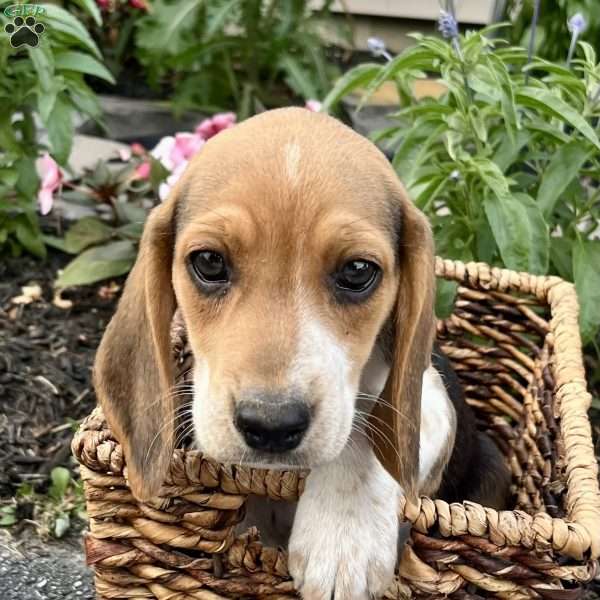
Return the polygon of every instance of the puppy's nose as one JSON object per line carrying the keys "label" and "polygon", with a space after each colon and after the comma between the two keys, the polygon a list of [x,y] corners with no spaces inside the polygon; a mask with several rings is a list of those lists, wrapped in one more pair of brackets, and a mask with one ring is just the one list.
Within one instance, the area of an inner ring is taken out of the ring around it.
{"label": "puppy's nose", "polygon": [[248,446],[255,449],[275,453],[279,453],[294,449],[299,445],[310,423],[310,413],[306,404],[300,401],[289,401],[279,402],[254,400],[239,403],[236,409],[235,418],[235,425],[242,434]]}

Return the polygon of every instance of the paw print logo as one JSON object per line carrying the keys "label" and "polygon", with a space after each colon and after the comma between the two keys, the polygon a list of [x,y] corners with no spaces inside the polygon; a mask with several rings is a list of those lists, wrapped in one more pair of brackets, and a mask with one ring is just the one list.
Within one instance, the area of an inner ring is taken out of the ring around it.
{"label": "paw print logo", "polygon": [[44,32],[45,28],[42,23],[38,23],[34,17],[30,16],[24,19],[18,15],[12,23],[6,24],[4,28],[6,33],[10,36],[10,44],[15,48],[25,45],[32,47],[37,47],[39,42],[39,36]]}

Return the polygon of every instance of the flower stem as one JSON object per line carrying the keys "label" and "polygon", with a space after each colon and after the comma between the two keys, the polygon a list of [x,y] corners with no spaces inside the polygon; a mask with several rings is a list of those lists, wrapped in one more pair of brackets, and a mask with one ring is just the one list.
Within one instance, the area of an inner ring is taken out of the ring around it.
{"label": "flower stem", "polygon": [[[532,59],[535,45],[536,31],[540,13],[541,0],[535,0],[534,5],[534,12],[531,25],[531,29],[528,50],[527,65],[530,64]],[[527,71],[525,75],[525,85],[527,85],[529,78],[529,71]]]}
{"label": "flower stem", "polygon": [[575,30],[572,34],[572,36],[571,41],[568,53],[566,64],[567,68],[570,68],[571,62],[573,57],[577,42],[578,36],[578,34]]}

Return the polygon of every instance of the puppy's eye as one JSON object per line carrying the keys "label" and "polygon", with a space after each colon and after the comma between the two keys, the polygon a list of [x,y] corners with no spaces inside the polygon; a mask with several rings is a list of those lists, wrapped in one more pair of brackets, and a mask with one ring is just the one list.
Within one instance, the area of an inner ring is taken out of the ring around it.
{"label": "puppy's eye", "polygon": [[375,281],[379,272],[379,268],[375,263],[365,260],[353,260],[344,264],[341,269],[335,276],[335,283],[338,288],[345,291],[356,292],[363,292],[369,289]]}
{"label": "puppy's eye", "polygon": [[219,253],[212,251],[196,251],[190,255],[190,263],[196,275],[205,283],[227,283],[229,280],[229,274],[224,257]]}

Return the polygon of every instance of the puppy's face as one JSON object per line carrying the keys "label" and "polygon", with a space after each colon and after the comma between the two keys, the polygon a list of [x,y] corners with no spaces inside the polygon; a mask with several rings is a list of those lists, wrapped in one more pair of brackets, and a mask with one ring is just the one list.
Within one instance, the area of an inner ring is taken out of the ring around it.
{"label": "puppy's face", "polygon": [[166,202],[152,211],[144,230],[139,253],[115,315],[104,334],[95,362],[95,386],[109,424],[124,447],[132,491],[143,500],[157,493],[169,467],[173,449],[174,381],[169,332],[174,311],[181,309],[195,359],[193,405],[194,432],[200,449],[219,461],[268,466],[312,466],[334,459],[347,443],[356,411],[355,402],[359,387],[377,396],[383,388],[390,364],[389,405],[375,404],[376,419],[390,426],[389,444],[378,447],[380,456],[408,493],[415,490],[418,461],[421,377],[429,361],[433,334],[433,244],[427,220],[409,201],[388,161],[371,143],[330,117],[298,109],[282,109],[257,116],[212,138],[193,160]]}
{"label": "puppy's face", "polygon": [[207,145],[197,163],[191,165],[186,183],[182,186],[173,267],[173,283],[178,305],[183,315],[195,359],[193,417],[196,440],[202,451],[219,461],[269,466],[312,466],[336,458],[349,438],[360,381],[382,326],[391,313],[399,279],[396,256],[400,209],[389,198],[389,189],[356,148],[339,144],[334,153],[312,136],[316,132],[291,124],[252,149],[229,146],[242,143],[234,131],[226,132]]}

